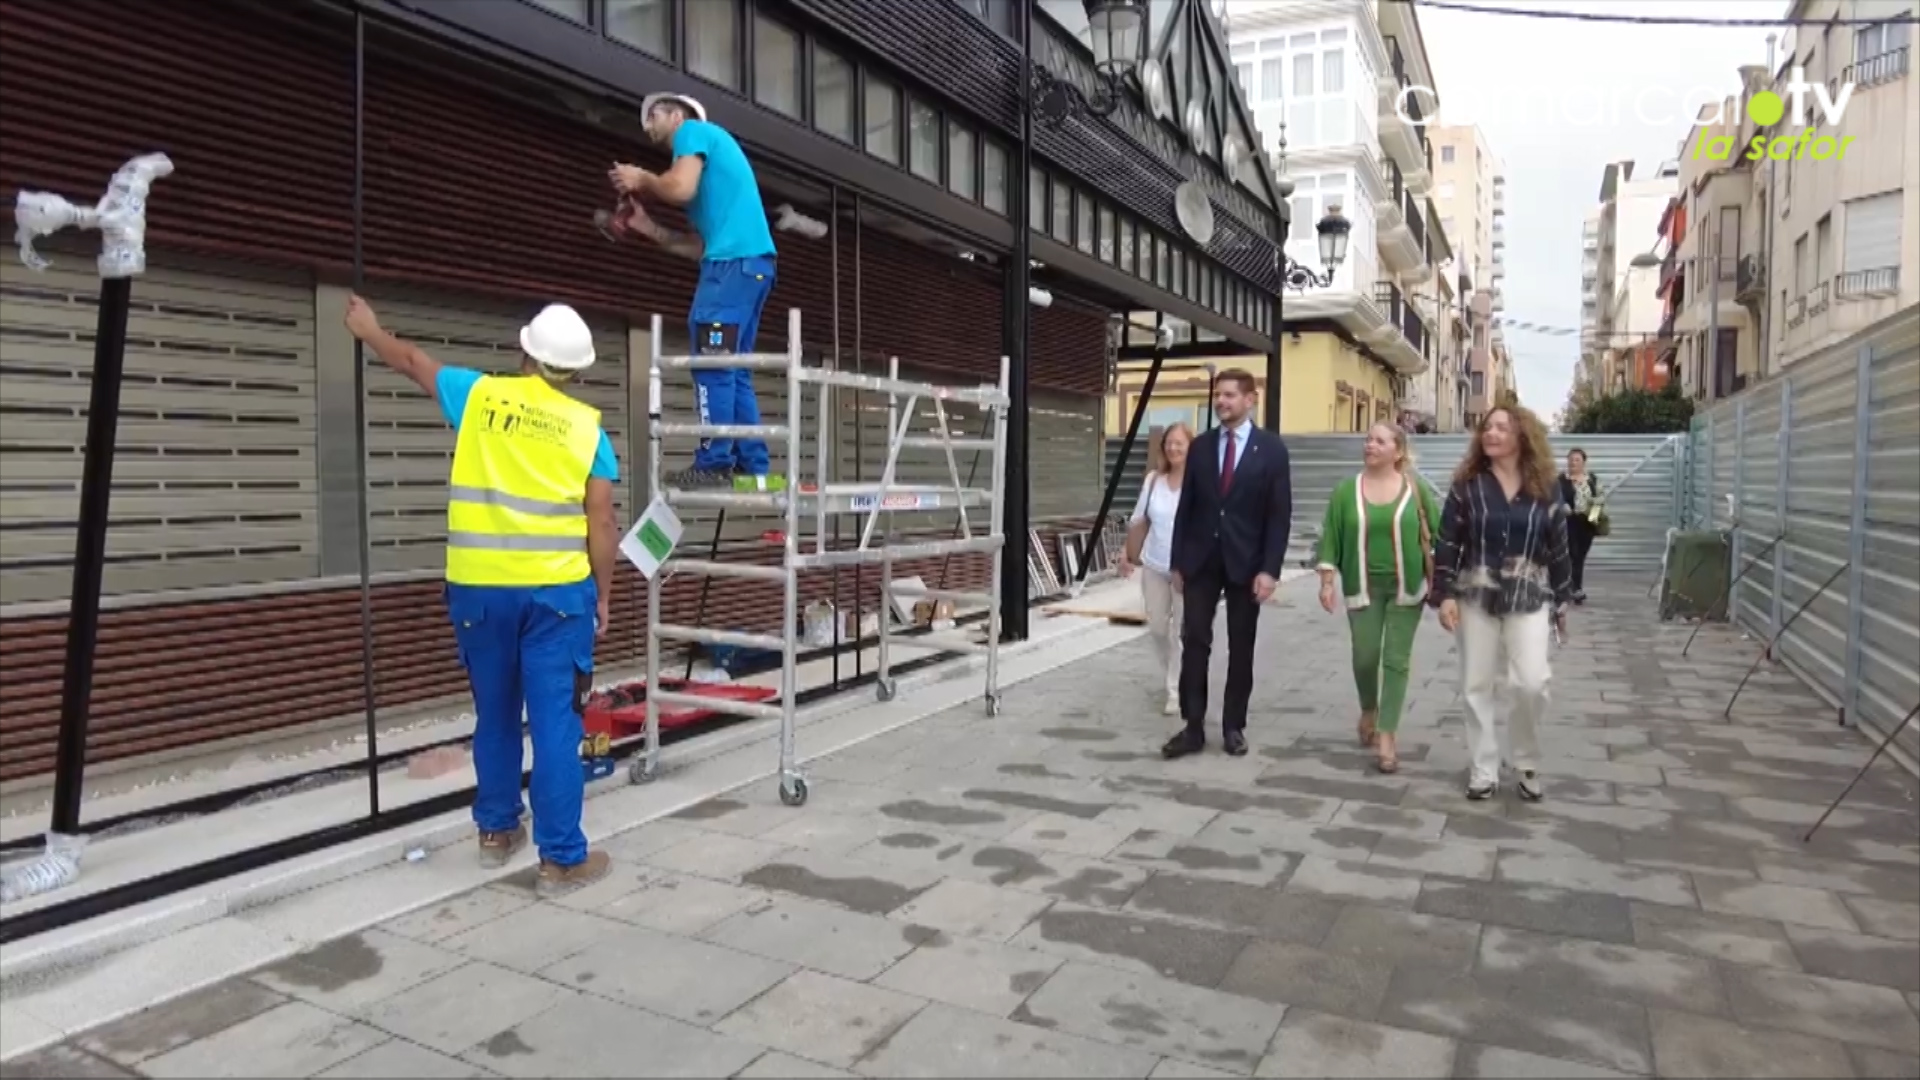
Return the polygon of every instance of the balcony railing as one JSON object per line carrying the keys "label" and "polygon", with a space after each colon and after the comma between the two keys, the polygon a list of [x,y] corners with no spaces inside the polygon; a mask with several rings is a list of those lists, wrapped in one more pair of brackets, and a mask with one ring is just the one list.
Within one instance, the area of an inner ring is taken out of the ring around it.
{"label": "balcony railing", "polygon": [[1402,211],[1406,219],[1407,226],[1412,233],[1416,245],[1423,255],[1428,251],[1425,219],[1416,199],[1408,192],[1403,191],[1400,198]]}
{"label": "balcony railing", "polygon": [[1427,328],[1416,307],[1405,299],[1399,288],[1390,282],[1376,282],[1374,289],[1374,299],[1384,310],[1390,323],[1396,326],[1416,352],[1431,363],[1433,357],[1431,340]]}
{"label": "balcony railing", "polygon": [[1379,160],[1379,165],[1391,198],[1397,205],[1403,201],[1405,187],[1403,174],[1398,164],[1390,156],[1382,155]]}
{"label": "balcony railing", "polygon": [[1904,46],[1850,64],[1843,71],[1840,82],[1845,83],[1851,82],[1862,89],[1898,79],[1908,73],[1910,62],[1910,48]]}
{"label": "balcony railing", "polygon": [[[1402,91],[1412,86],[1412,81],[1408,73],[1403,51],[1395,35],[1384,35],[1390,58],[1392,72]],[[1404,101],[1404,114],[1415,127],[1424,130],[1424,117],[1416,94],[1403,94],[1399,100]],[[1431,170],[1431,153],[1430,145],[1428,149],[1429,158],[1428,165]]]}
{"label": "balcony railing", "polygon": [[1787,305],[1786,316],[1786,324],[1789,329],[1798,327],[1804,322],[1807,316],[1806,307],[1806,298],[1802,296],[1794,299]]}
{"label": "balcony railing", "polygon": [[1834,294],[1837,299],[1849,299],[1880,294],[1896,293],[1899,285],[1899,266],[1891,266],[1874,269],[1841,273],[1835,278]]}
{"label": "balcony railing", "polygon": [[1658,292],[1664,295],[1678,272],[1680,266],[1677,256],[1677,251],[1670,246],[1668,253],[1662,260]]}

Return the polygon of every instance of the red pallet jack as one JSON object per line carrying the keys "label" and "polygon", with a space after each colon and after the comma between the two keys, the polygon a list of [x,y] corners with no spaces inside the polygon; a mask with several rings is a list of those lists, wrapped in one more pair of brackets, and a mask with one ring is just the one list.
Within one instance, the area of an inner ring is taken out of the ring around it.
{"label": "red pallet jack", "polygon": [[[612,774],[615,765],[610,752],[614,740],[645,733],[647,684],[643,678],[597,691],[589,697],[584,716],[584,733],[580,753],[588,781]],[[714,699],[714,707],[661,706],[658,725],[663,732],[704,722],[717,716],[728,715],[727,701],[762,702],[779,697],[779,688],[727,683],[710,683],[668,678],[661,680],[662,689]]]}

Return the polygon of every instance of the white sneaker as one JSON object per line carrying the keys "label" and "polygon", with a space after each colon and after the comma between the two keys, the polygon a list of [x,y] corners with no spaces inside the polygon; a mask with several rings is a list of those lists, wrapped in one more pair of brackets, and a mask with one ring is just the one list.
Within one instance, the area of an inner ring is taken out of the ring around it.
{"label": "white sneaker", "polygon": [[1163,710],[1165,716],[1178,716],[1180,713],[1180,706],[1177,692],[1169,692]]}
{"label": "white sneaker", "polygon": [[1540,801],[1543,797],[1543,790],[1539,779],[1535,770],[1522,770],[1519,774],[1516,789],[1521,798],[1530,801]]}
{"label": "white sneaker", "polygon": [[1497,780],[1476,776],[1469,777],[1465,796],[1470,800],[1479,801],[1491,798],[1497,792]]}

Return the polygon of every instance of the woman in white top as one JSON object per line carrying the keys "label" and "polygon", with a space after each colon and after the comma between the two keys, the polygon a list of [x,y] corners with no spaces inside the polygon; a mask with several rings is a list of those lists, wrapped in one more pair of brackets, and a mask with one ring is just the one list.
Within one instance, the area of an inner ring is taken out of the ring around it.
{"label": "woman in white top", "polygon": [[1183,423],[1176,423],[1156,433],[1149,446],[1149,472],[1131,517],[1121,573],[1130,577],[1136,567],[1142,570],[1141,581],[1150,636],[1165,672],[1166,701],[1164,713],[1177,716],[1181,646],[1178,637],[1183,615],[1183,599],[1172,583],[1170,567],[1173,528],[1192,431]]}

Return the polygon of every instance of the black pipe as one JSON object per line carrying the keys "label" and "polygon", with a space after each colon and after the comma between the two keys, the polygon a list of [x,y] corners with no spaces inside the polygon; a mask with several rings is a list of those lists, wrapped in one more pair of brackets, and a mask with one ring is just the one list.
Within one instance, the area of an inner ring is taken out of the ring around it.
{"label": "black pipe", "polygon": [[[864,372],[863,327],[863,198],[856,190],[853,202],[853,258],[854,354],[856,369]],[[864,482],[864,391],[855,389],[854,432],[856,482]],[[860,636],[858,632],[864,621],[864,566],[856,563],[854,567],[856,641]],[[864,649],[856,649],[854,654],[855,680],[864,678]],[[889,618],[887,597],[880,597],[879,618]],[[837,541],[843,516],[835,515]]]}
{"label": "black pipe", "polygon": [[114,461],[132,282],[130,277],[104,278],[100,290],[81,495],[79,526],[72,577],[51,822],[52,833],[73,835],[79,832],[85,772],[92,675],[97,644]]}
{"label": "black pipe", "polygon": [[1003,342],[1009,361],[1009,407],[1002,421],[1006,426],[1004,459],[994,464],[1002,469],[1004,540],[1002,551],[1000,609],[1003,641],[1021,641],[1029,637],[1029,528],[1030,522],[1029,475],[1029,370],[1031,259],[1031,232],[1029,183],[1032,151],[1033,91],[1032,41],[1035,16],[1035,0],[1016,0],[1016,26],[1020,38],[1018,156],[1010,178],[1009,209],[1015,235],[1003,315]]}
{"label": "black pipe", "polygon": [[[834,182],[829,189],[830,255],[832,311],[832,368],[841,369],[842,360],[840,284],[840,185]],[[817,421],[828,436],[833,453],[828,460],[816,463],[823,480],[838,480],[838,431],[835,416],[829,415],[826,407],[831,389],[823,384],[818,391]],[[840,607],[839,575],[842,567],[836,565],[830,568],[830,594],[833,613],[832,642],[834,649],[831,681],[837,685],[840,680],[840,661],[839,648],[843,639],[844,620]],[[856,108],[864,117],[864,90],[856,99]],[[833,546],[838,549],[838,523],[840,515],[836,514]],[[860,613],[857,602],[855,608],[856,638]],[[816,443],[816,453],[824,453],[827,448]],[[823,536],[817,539],[823,545],[827,539]],[[863,121],[860,130],[865,130]]]}
{"label": "black pipe", "polygon": [[1290,230],[1290,207],[1284,201],[1279,208],[1279,236],[1277,242],[1277,253],[1281,276],[1272,299],[1272,318],[1273,326],[1271,348],[1267,358],[1263,405],[1264,427],[1278,435],[1281,430],[1283,367],[1282,342],[1286,334],[1284,322],[1284,296],[1287,288],[1285,246]]}
{"label": "black pipe", "polygon": [[[371,536],[365,357],[363,343],[356,338],[353,347],[356,425],[356,492],[359,523],[359,577],[366,748],[369,814],[381,814],[378,776],[379,764],[373,621],[371,598]],[[365,178],[364,137],[365,109],[365,14],[356,7],[354,19],[354,166],[352,248],[352,282],[356,294],[364,288],[364,200]]]}
{"label": "black pipe", "polygon": [[1101,534],[1113,504],[1159,375],[1166,357],[1166,351],[1157,334],[1155,351],[1140,394],[1133,409],[1117,460],[1107,480],[1101,504],[1085,551],[1076,575],[1076,582],[1084,582],[1092,563],[1092,553],[1098,549]]}

